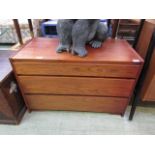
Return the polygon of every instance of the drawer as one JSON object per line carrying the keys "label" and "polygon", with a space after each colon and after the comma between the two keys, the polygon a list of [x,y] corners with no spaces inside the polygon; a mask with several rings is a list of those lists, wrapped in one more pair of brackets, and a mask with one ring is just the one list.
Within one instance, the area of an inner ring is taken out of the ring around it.
{"label": "drawer", "polygon": [[81,111],[100,112],[105,112],[117,114],[124,114],[126,108],[128,103],[128,99],[126,98],[107,97],[98,97],[88,96],[78,96],[52,95],[26,95],[26,96],[30,109],[35,110],[62,110]]}
{"label": "drawer", "polygon": [[13,61],[13,65],[15,66],[16,73],[22,75],[56,75],[75,76],[94,76],[105,77],[117,77],[132,78],[136,78],[138,74],[140,67],[140,65],[136,65],[120,64],[108,64],[88,63],[81,63],[75,62],[77,63],[69,62],[71,63],[64,62],[60,62],[38,61]]}
{"label": "drawer", "polygon": [[70,77],[42,76],[19,76],[18,78],[21,85],[25,93],[34,94],[63,94],[82,95],[88,95],[107,96],[112,96],[129,97],[135,82],[135,80],[131,79],[125,79],[105,78],[99,78],[79,77]]}

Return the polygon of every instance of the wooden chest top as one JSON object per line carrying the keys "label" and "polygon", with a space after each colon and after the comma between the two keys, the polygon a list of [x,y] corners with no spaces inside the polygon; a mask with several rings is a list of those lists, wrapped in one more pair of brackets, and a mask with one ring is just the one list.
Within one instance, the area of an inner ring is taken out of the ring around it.
{"label": "wooden chest top", "polygon": [[143,60],[136,52],[125,40],[121,40],[117,39],[117,40],[112,39],[108,39],[103,43],[102,47],[98,49],[94,49],[89,46],[86,47],[88,51],[88,55],[86,57],[82,58],[70,54],[66,52],[60,53],[56,53],[56,49],[59,43],[58,39],[42,38],[35,38],[27,44],[22,48],[18,54],[13,57],[12,60],[33,60],[38,61],[36,60],[54,61],[58,61],[65,62],[63,61],[72,62],[93,62],[112,63],[126,63],[128,64],[139,63],[143,62]]}

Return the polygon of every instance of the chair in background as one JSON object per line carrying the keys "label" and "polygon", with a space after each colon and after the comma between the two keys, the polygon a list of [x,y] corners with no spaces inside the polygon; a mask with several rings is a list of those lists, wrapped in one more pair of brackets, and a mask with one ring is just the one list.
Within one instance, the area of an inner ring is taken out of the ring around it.
{"label": "chair in background", "polygon": [[[21,33],[20,26],[18,20],[19,19],[13,19],[14,24],[16,31],[19,43],[21,44],[19,45],[23,45],[23,41]],[[30,31],[31,36],[33,39],[34,35],[33,29],[32,20],[31,19],[28,19],[28,23]]]}

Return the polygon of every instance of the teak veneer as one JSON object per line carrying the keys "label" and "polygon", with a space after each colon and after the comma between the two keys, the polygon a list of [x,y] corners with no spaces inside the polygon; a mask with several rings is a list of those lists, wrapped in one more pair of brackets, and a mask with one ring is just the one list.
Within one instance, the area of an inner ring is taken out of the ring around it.
{"label": "teak veneer", "polygon": [[28,110],[66,110],[81,111],[100,112],[104,112],[123,115],[132,95],[135,85],[140,73],[143,64],[143,60],[129,44],[124,40],[107,39],[99,49],[94,49],[87,46],[88,56],[81,58],[77,56],[74,56],[66,52],[60,54],[56,53],[56,48],[58,45],[58,39],[40,38],[35,38],[24,47],[19,53],[10,59],[18,82],[27,106]]}

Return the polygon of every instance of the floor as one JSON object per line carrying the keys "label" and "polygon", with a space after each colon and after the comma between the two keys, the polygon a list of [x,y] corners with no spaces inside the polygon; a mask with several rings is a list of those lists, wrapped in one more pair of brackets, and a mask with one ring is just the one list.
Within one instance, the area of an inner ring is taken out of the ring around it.
{"label": "floor", "polygon": [[16,125],[0,125],[0,134],[14,134],[12,135],[21,134],[31,134],[29,135],[35,134],[58,135],[58,134],[63,135],[69,134],[70,135],[86,135],[91,134],[89,135],[112,134],[110,135],[119,134],[155,134],[155,108],[138,107],[135,115],[133,121],[128,121],[128,117],[130,108],[129,106],[124,117],[119,116],[117,115],[113,115],[101,113],[76,112],[64,112],[54,111],[38,112],[26,113],[20,125],[14,126]]}

